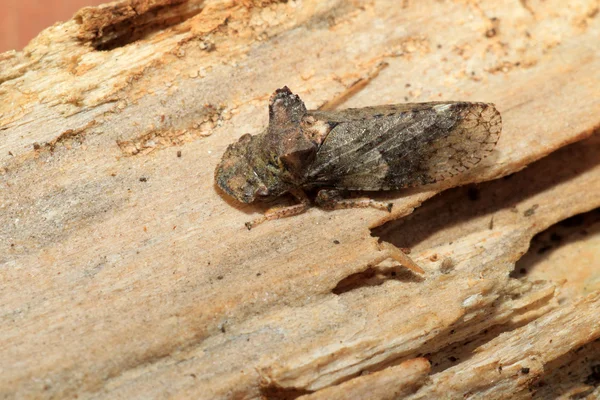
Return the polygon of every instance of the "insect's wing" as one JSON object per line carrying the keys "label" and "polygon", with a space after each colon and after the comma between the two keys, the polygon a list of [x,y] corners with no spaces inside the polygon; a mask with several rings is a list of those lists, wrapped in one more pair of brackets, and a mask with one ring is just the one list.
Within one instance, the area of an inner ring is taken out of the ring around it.
{"label": "insect's wing", "polygon": [[501,116],[493,105],[484,103],[450,102],[437,102],[343,110],[339,112],[312,112],[315,118],[328,121],[333,127],[319,149],[316,158],[306,176],[307,186],[328,186],[341,189],[356,190],[388,190],[433,183],[454,176],[471,168],[492,152],[501,132]]}

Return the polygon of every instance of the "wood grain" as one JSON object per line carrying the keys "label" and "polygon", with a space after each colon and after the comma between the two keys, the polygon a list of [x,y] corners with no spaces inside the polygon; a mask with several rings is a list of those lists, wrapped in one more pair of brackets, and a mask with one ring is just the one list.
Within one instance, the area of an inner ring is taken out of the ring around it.
{"label": "wood grain", "polygon": [[[594,132],[600,125],[600,58],[596,49],[600,30],[597,1],[464,1],[447,2],[325,1],[139,0],[83,9],[71,20],[43,31],[21,52],[0,53],[0,260],[1,298],[0,393],[7,398],[292,398],[373,385],[384,389],[394,375],[409,398],[426,398],[441,393],[493,399],[597,390],[588,376],[598,357],[586,360],[575,352],[582,346],[597,356],[598,286],[589,285],[558,301],[557,294],[566,276],[542,271],[515,276],[515,264],[527,251],[531,238],[559,221],[600,207],[600,141]],[[496,152],[470,174],[444,184],[373,196],[395,202],[392,214],[370,209],[326,212],[315,208],[298,217],[269,222],[249,232],[243,225],[268,206],[242,206],[224,197],[214,186],[213,171],[227,145],[245,133],[259,133],[267,121],[267,99],[274,89],[286,85],[299,94],[310,109],[335,106],[341,108],[412,101],[455,100],[494,102],[502,114],[503,130]],[[427,272],[422,279],[380,256],[377,237],[410,250],[409,257]],[[578,242],[595,256],[574,259],[572,269],[597,283],[597,229]],[[432,362],[430,376],[405,366],[423,357]],[[561,365],[581,365],[575,378],[559,374]],[[449,187],[483,181],[491,182],[452,189],[427,200]],[[556,376],[562,385],[537,385]]]}

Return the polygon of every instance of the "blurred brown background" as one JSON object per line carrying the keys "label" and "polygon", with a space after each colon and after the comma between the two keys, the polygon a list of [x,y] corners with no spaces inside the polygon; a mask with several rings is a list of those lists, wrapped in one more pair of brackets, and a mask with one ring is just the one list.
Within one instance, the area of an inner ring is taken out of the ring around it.
{"label": "blurred brown background", "polygon": [[13,49],[20,50],[33,38],[42,30],[52,25],[56,22],[69,20],[77,10],[85,6],[99,5],[109,0],[0,0],[0,52],[8,51]]}

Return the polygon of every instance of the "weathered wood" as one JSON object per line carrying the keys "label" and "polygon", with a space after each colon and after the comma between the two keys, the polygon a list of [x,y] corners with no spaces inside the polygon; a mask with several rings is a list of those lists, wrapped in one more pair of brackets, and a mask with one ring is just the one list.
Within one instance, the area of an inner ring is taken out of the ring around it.
{"label": "weathered wood", "polygon": [[[593,392],[595,385],[583,382],[597,355],[598,315],[597,229],[564,250],[580,245],[591,253],[568,269],[534,268],[518,280],[513,269],[537,233],[566,218],[600,207],[599,135],[587,139],[600,124],[600,58],[596,49],[600,30],[597,1],[436,2],[326,1],[139,0],[83,9],[73,19],[42,32],[24,51],[0,54],[0,272],[3,285],[1,299],[0,391],[4,397],[153,398],[241,398],[346,395],[365,387],[407,389],[415,399],[442,393],[492,398],[555,395],[564,389]],[[395,202],[392,214],[369,209],[326,212],[315,208],[298,217],[269,222],[249,232],[243,225],[267,206],[242,206],[222,196],[213,185],[213,170],[226,146],[244,133],[258,133],[267,122],[266,102],[273,89],[286,85],[299,94],[310,108],[359,106],[407,101],[460,100],[493,102],[502,113],[504,129],[496,153],[472,173],[440,185],[374,196]],[[383,261],[374,236],[411,250],[409,256],[427,272],[422,279],[388,260]],[[573,352],[582,345],[595,356],[571,378],[557,368],[583,360]],[[418,206],[450,186],[495,179],[517,172],[509,178],[450,190]],[[577,270],[577,277],[558,298],[556,289]],[[425,372],[420,356],[432,361],[430,378],[421,380]],[[553,378],[564,385],[536,385],[536,381]]]}
{"label": "weathered wood", "polygon": [[397,399],[410,394],[414,392],[423,385],[430,370],[430,365],[429,361],[423,358],[408,360],[399,365],[390,367],[365,376],[355,378],[349,381],[329,387],[309,395],[300,397],[301,400],[327,399],[331,400],[368,398],[371,399]]}

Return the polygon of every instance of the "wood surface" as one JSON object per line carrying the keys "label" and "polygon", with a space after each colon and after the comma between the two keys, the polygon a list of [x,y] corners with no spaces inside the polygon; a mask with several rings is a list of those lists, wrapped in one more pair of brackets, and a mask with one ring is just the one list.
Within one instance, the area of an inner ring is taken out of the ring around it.
{"label": "wood surface", "polygon": [[[82,9],[70,20],[43,31],[23,51],[0,54],[0,385],[3,398],[145,399],[150,398],[410,398],[596,398],[600,393],[600,213],[600,134],[600,74],[598,1],[400,1],[136,0]],[[451,181],[415,189],[372,195],[395,203],[391,213],[370,209],[326,211],[313,208],[301,216],[268,222],[248,232],[243,224],[264,212],[270,205],[241,205],[221,194],[212,181],[215,167],[227,145],[245,133],[259,133],[266,125],[268,96],[286,84],[312,108],[341,108],[415,101],[456,100],[495,102],[503,117],[503,132],[494,154],[469,173]],[[378,239],[396,245],[426,271],[423,276],[412,274],[377,248]]]}

